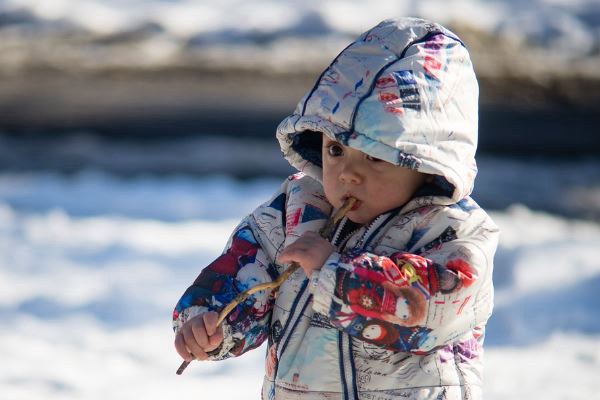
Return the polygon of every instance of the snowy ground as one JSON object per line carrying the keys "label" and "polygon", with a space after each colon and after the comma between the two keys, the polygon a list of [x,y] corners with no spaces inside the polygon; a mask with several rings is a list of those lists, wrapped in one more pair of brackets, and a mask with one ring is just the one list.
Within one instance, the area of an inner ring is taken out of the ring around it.
{"label": "snowy ground", "polygon": [[[529,0],[418,0],[403,1],[389,0],[353,1],[326,0],[316,1],[286,0],[224,0],[216,2],[208,0],[0,0],[0,48],[3,52],[0,70],[16,73],[30,59],[36,65],[70,69],[76,65],[83,69],[103,66],[160,66],[185,62],[188,56],[202,60],[204,65],[254,67],[281,70],[303,70],[330,59],[354,37],[384,19],[399,16],[418,16],[504,38],[514,43],[530,43],[543,49],[536,59],[547,66],[528,65],[529,69],[569,75],[576,68],[578,74],[598,77],[597,59],[600,42],[600,3],[596,0]],[[593,61],[578,63],[573,61],[587,59]]]}
{"label": "snowy ground", "polygon": [[[257,399],[261,383],[263,348],[228,363],[194,364],[181,376],[174,375],[180,361],[173,349],[170,315],[174,302],[203,266],[219,253],[229,232],[240,217],[269,196],[279,183],[273,179],[258,179],[242,183],[220,176],[197,178],[178,176],[121,178],[91,171],[68,177],[50,173],[0,173],[0,371],[0,399],[146,399],[185,398]],[[590,221],[568,219],[516,205],[491,214],[504,232],[496,260],[496,311],[489,325],[487,344],[486,399],[590,399],[597,396],[597,377],[600,372],[600,226]]]}
{"label": "snowy ground", "polygon": [[[31,36],[43,30],[82,29],[104,35],[111,34],[117,35],[142,29],[166,33],[167,37],[185,40],[203,38],[202,45],[207,41],[224,43],[229,42],[271,40],[275,37],[310,37],[329,34],[347,34],[356,35],[381,20],[395,16],[423,16],[445,23],[458,23],[476,27],[484,31],[510,36],[518,40],[528,40],[556,50],[588,54],[600,40],[600,3],[596,0],[534,0],[526,2],[515,0],[425,0],[415,1],[373,0],[368,2],[327,0],[317,2],[296,0],[226,0],[218,2],[202,0],[57,0],[42,2],[35,0],[0,0],[0,13],[5,15],[3,26],[27,25],[39,27],[29,32]],[[169,50],[168,42],[163,41],[163,51]],[[161,49],[157,47],[153,51],[157,56]]]}
{"label": "snowy ground", "polygon": [[[205,399],[258,399],[261,384],[263,348],[226,363],[194,364],[181,377],[174,375],[180,361],[172,347],[171,308],[202,267],[219,254],[230,230],[245,213],[269,196],[279,182],[267,177],[242,183],[217,174],[202,178],[179,175],[158,176],[157,171],[184,170],[193,174],[222,171],[231,163],[232,147],[206,154],[205,142],[163,150],[147,145],[140,150],[85,141],[68,146],[58,142],[59,152],[47,146],[23,148],[0,136],[0,400],[38,399],[59,400],[200,398]],[[353,36],[385,18],[398,15],[419,15],[446,23],[462,24],[518,42],[531,42],[546,49],[538,55],[549,69],[575,71],[574,63],[584,60],[578,73],[597,77],[600,42],[600,0],[473,0],[371,1],[187,0],[0,0],[0,72],[9,75],[21,71],[30,58],[41,66],[91,68],[99,66],[164,66],[181,61],[182,54],[285,70],[311,68],[331,58]],[[600,191],[599,161],[564,162],[503,160],[490,158],[481,160],[476,199],[497,208],[492,213],[503,233],[495,262],[496,308],[487,331],[486,400],[525,399],[572,400],[597,398],[600,363]],[[45,171],[44,158],[79,167],[81,159],[93,167],[119,173],[154,166],[153,175],[114,175],[90,171],[66,175]],[[251,165],[273,172],[273,161],[262,158]],[[212,171],[188,161],[209,158]],[[42,166],[35,172],[17,172],[37,163]]]}

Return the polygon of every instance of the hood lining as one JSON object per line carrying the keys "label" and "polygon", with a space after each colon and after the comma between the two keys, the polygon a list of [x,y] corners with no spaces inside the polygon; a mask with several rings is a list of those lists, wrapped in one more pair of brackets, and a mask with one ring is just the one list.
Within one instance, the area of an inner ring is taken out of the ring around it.
{"label": "hood lining", "polygon": [[322,168],[322,133],[320,132],[310,130],[306,130],[293,135],[291,148],[306,161],[307,161],[321,168]]}

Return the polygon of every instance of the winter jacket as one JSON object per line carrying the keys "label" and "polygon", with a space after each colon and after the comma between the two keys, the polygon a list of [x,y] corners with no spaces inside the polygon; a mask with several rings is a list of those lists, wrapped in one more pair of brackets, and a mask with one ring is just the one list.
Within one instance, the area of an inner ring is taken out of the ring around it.
{"label": "winter jacket", "polygon": [[332,212],[321,185],[320,143],[312,132],[319,132],[380,159],[432,175],[436,179],[419,190],[409,202],[378,217],[366,226],[357,226],[344,217],[330,239],[337,249],[309,280],[299,269],[276,291],[268,290],[257,293],[233,310],[223,324],[225,342],[211,358],[217,360],[239,355],[268,341],[262,399],[462,399],[481,398],[482,372],[482,346],[486,321],[491,314],[493,301],[492,266],[499,231],[484,211],[469,197],[476,172],[474,157],[477,139],[477,84],[466,48],[454,34],[437,24],[418,19],[405,18],[383,22],[351,43],[327,68],[293,113],[279,125],[277,135],[285,158],[302,172],[287,179],[274,196],[241,221],[231,236],[222,255],[205,268],[179,301],[172,316],[176,332],[191,317],[209,310],[219,311],[240,292],[259,283],[275,280],[287,266],[275,263],[279,252],[307,231],[319,231]]}

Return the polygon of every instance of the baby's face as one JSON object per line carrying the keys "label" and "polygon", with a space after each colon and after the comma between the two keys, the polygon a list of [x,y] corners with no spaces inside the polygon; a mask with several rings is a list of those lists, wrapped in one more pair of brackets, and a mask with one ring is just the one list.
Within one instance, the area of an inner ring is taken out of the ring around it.
{"label": "baby's face", "polygon": [[347,215],[354,222],[364,224],[369,222],[382,213],[403,205],[410,199],[418,188],[424,183],[426,175],[413,170],[397,166],[381,160],[373,158],[362,152],[343,145],[323,135],[322,159],[323,163],[323,183],[326,196],[328,200],[334,207],[339,208],[348,196],[355,197],[358,201],[353,208]]}

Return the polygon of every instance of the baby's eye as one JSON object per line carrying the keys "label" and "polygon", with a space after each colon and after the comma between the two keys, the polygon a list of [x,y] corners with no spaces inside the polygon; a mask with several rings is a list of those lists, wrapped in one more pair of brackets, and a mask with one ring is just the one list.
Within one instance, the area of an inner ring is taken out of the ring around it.
{"label": "baby's eye", "polygon": [[332,145],[328,146],[328,154],[333,157],[338,157],[343,155],[343,148],[338,144],[330,144]]}
{"label": "baby's eye", "polygon": [[369,156],[371,155],[366,155],[366,159],[372,162],[381,162],[384,160],[375,157]]}

